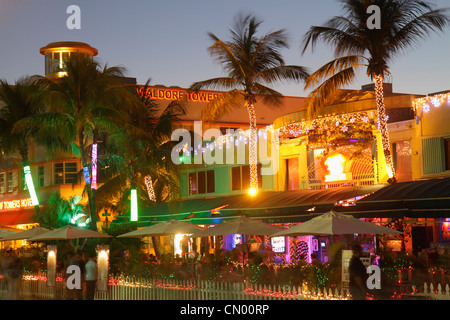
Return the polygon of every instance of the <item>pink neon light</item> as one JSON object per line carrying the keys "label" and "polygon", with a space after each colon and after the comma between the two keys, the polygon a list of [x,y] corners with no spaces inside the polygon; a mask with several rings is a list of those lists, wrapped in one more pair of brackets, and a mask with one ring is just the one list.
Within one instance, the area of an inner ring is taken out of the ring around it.
{"label": "pink neon light", "polygon": [[97,189],[97,145],[96,143],[92,145],[92,175],[91,188],[93,189]]}

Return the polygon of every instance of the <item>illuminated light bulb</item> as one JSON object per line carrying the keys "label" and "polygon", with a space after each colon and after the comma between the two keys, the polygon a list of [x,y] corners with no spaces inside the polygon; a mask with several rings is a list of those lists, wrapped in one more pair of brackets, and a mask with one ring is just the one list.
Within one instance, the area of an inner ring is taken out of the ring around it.
{"label": "illuminated light bulb", "polygon": [[426,113],[428,113],[430,110],[430,106],[427,104],[426,103],[423,107],[423,111]]}
{"label": "illuminated light bulb", "polygon": [[258,190],[255,188],[250,188],[248,192],[249,192],[249,195],[254,196],[257,194]]}
{"label": "illuminated light bulb", "polygon": [[439,99],[435,98],[434,97],[431,101],[431,102],[436,108],[439,107],[441,103]]}

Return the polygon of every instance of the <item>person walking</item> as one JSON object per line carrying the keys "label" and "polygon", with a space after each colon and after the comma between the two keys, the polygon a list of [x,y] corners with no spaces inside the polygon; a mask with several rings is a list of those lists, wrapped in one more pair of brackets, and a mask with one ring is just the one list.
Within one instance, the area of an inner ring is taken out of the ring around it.
{"label": "person walking", "polygon": [[88,254],[88,261],[85,265],[85,273],[86,295],[86,300],[94,300],[96,286],[97,274],[97,265],[95,261],[95,255],[92,254]]}
{"label": "person walking", "polygon": [[10,250],[10,258],[7,265],[8,272],[7,272],[9,279],[8,278],[9,292],[9,300],[18,300],[20,297],[20,286],[23,273],[23,266],[22,262],[20,258],[15,251]]}
{"label": "person walking", "polygon": [[360,259],[363,253],[363,248],[359,245],[353,245],[352,250],[353,254],[349,264],[349,274],[350,278],[349,289],[353,300],[366,300],[367,288],[366,282],[367,280],[367,274],[366,269],[364,265]]}

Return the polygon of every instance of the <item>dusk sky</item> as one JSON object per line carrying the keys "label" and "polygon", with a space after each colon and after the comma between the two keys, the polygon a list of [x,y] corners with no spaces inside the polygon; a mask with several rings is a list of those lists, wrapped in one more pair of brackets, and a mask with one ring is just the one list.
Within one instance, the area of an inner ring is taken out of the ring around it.
{"label": "dusk sky", "polygon": [[[229,39],[228,28],[232,26],[235,15],[242,11],[255,14],[264,21],[261,31],[266,32],[286,28],[290,36],[290,49],[284,52],[285,63],[306,66],[312,72],[333,58],[331,50],[320,45],[313,53],[309,50],[302,56],[299,46],[310,25],[321,25],[332,16],[342,14],[341,5],[337,0],[190,0],[119,0],[0,0],[0,77],[12,82],[25,75],[44,74],[44,58],[38,50],[52,41],[75,41],[86,42],[100,51],[97,57],[102,66],[106,63],[111,66],[122,65],[128,69],[128,76],[137,78],[138,84],[143,84],[148,78],[152,78],[151,85],[161,84],[171,86],[189,87],[193,82],[223,75],[220,67],[208,53],[207,49],[212,43],[207,34],[211,31],[225,41]],[[443,34],[434,34],[418,47],[399,55],[391,62],[392,80],[395,92],[426,94],[450,89],[449,73],[450,69],[450,29]],[[70,15],[65,12],[69,5],[78,5],[81,10],[81,30],[69,30],[66,26],[66,21]],[[307,96],[309,92],[303,90],[303,83],[292,84],[273,86],[283,94],[291,96]],[[350,88],[357,89],[370,82],[363,71]],[[449,0],[432,0],[437,7],[450,7]]]}

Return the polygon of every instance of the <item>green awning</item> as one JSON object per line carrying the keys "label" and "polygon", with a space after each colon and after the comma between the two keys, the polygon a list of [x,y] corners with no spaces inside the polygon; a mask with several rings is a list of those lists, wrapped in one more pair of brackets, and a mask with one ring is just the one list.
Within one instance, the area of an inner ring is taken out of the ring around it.
{"label": "green awning", "polygon": [[351,214],[355,217],[364,218],[371,218],[375,217],[380,218],[408,217],[413,218],[446,218],[450,217],[450,178],[444,178],[440,179],[434,179],[399,183],[387,186],[368,196],[356,202],[354,207],[341,207],[337,211]]}
{"label": "green awning", "polygon": [[[337,202],[370,194],[385,187],[385,185],[378,185],[374,186],[350,187],[333,188],[321,190],[300,190],[280,192],[276,191],[261,191],[254,197],[244,194],[216,197],[190,199],[170,202],[140,209],[139,226],[148,225],[171,219],[182,220],[195,224],[216,224],[221,222],[225,219],[230,219],[243,214],[271,223],[284,222],[300,222],[309,219],[313,213],[330,211]],[[306,211],[314,207],[315,211]]]}

